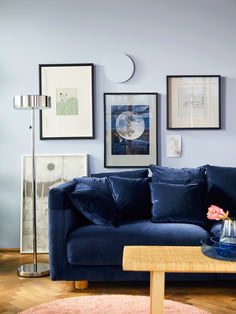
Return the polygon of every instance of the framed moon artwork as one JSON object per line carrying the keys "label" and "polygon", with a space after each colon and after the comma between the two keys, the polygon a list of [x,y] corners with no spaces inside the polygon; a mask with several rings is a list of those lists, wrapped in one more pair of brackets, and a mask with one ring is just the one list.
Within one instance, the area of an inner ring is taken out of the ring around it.
{"label": "framed moon artwork", "polygon": [[157,136],[157,117],[158,95],[157,93],[104,93],[104,137],[105,141],[104,150],[104,167],[109,168],[137,168],[146,167],[150,164],[157,164],[157,153],[158,149]]}

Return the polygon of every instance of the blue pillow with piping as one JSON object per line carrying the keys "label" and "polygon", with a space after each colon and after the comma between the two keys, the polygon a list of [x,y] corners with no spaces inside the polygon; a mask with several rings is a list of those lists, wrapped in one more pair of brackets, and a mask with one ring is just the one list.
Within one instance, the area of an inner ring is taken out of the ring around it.
{"label": "blue pillow with piping", "polygon": [[149,165],[152,173],[152,182],[162,182],[176,184],[187,184],[191,182],[200,182],[205,183],[206,181],[206,171],[205,167],[189,168],[172,168],[153,165]]}
{"label": "blue pillow with piping", "polygon": [[205,194],[205,190],[201,183],[179,184],[164,183],[156,182],[151,182],[150,185],[151,190],[152,210],[152,216],[151,221],[155,223],[190,223],[200,225],[205,225],[207,221],[206,217],[207,209]]}

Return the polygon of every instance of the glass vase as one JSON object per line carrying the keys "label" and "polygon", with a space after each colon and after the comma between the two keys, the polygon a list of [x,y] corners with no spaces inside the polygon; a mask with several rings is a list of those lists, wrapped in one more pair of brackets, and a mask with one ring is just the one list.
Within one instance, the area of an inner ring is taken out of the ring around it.
{"label": "glass vase", "polygon": [[236,221],[235,219],[231,219],[229,220],[227,219],[223,221],[222,228],[220,236],[219,245],[221,250],[219,251],[221,252],[220,254],[224,256],[235,257],[236,255]]}

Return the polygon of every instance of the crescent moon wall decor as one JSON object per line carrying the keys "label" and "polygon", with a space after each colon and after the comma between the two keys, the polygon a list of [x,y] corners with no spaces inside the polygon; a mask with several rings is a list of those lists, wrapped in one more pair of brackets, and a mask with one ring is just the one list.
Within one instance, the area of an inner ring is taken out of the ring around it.
{"label": "crescent moon wall decor", "polygon": [[114,82],[118,83],[122,83],[127,81],[133,76],[134,72],[134,62],[128,55],[121,53],[118,54],[112,55],[106,58],[105,63],[105,73],[108,79],[109,79]]}

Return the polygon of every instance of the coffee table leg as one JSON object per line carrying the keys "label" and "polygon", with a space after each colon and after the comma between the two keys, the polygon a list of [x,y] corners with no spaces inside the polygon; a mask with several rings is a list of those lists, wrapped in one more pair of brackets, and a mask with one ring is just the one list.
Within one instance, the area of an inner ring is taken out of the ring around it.
{"label": "coffee table leg", "polygon": [[164,312],[164,300],[165,280],[165,273],[163,272],[157,272],[153,271],[155,272],[150,272],[150,313],[153,314],[163,314]]}

